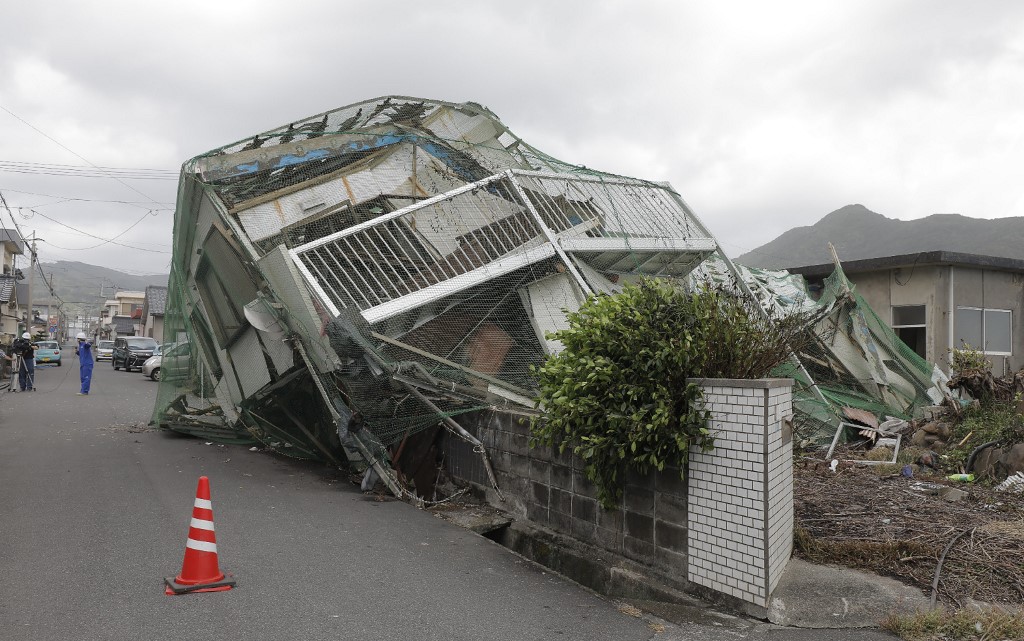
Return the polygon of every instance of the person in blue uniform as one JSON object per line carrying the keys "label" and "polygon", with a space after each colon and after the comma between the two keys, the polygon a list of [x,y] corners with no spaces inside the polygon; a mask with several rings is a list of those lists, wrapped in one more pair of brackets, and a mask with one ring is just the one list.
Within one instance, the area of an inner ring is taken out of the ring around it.
{"label": "person in blue uniform", "polygon": [[76,347],[75,352],[79,359],[80,365],[80,369],[81,389],[78,395],[88,395],[90,390],[94,361],[92,351],[92,344],[88,341],[84,332],[79,332],[76,337],[78,343]]}

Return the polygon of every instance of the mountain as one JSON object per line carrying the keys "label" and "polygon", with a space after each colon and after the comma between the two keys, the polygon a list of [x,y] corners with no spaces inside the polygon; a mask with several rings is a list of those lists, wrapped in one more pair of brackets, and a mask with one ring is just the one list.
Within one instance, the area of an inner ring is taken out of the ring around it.
{"label": "mountain", "polygon": [[[56,295],[65,302],[68,309],[80,313],[96,314],[105,300],[113,297],[115,291],[144,291],[147,285],[167,286],[169,274],[137,275],[129,274],[112,269],[71,261],[59,261],[50,263],[41,262],[40,267],[47,277],[51,277]],[[37,270],[33,293],[33,308],[46,304],[49,299],[48,290]],[[26,269],[26,280],[19,282],[26,283],[28,274]]]}
{"label": "mountain", "polygon": [[894,220],[871,211],[861,204],[847,205],[830,213],[813,225],[791,229],[772,241],[736,258],[735,262],[752,267],[781,268],[831,263],[832,259],[828,247],[829,241],[834,245],[841,260],[847,261],[940,250],[1024,260],[1024,216],[989,220],[971,218],[956,214],[937,214],[911,221]]}

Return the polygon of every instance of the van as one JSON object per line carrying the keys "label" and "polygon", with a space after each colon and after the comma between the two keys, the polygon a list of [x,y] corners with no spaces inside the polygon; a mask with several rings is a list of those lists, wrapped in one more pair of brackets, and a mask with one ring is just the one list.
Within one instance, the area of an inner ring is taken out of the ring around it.
{"label": "van", "polygon": [[126,372],[135,369],[141,370],[145,361],[152,356],[158,345],[156,341],[150,337],[134,336],[116,337],[114,344],[112,358],[112,364],[115,371],[124,368]]}

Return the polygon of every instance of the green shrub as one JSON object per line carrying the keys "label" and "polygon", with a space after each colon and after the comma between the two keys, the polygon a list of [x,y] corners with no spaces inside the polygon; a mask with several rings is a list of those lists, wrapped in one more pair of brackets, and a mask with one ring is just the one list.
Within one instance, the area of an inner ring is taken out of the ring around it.
{"label": "green shrub", "polygon": [[951,348],[951,370],[958,373],[978,369],[987,369],[991,368],[991,362],[986,358],[984,353],[972,347],[967,342],[962,341],[962,348]]}
{"label": "green shrub", "polygon": [[569,328],[549,335],[562,342],[564,349],[533,371],[538,376],[539,400],[547,414],[531,424],[531,446],[556,446],[561,452],[570,449],[584,461],[587,477],[596,485],[600,502],[609,509],[621,499],[624,476],[631,469],[643,474],[670,466],[684,472],[691,443],[706,450],[713,447],[713,437],[707,427],[709,413],[703,409],[700,388],[686,380],[695,377],[761,378],[789,356],[791,342],[805,342],[812,333],[805,330],[807,316],[769,317],[721,289],[705,287],[691,293],[674,283],[645,278],[635,285],[626,285],[622,294],[590,296],[577,312],[568,313]]}

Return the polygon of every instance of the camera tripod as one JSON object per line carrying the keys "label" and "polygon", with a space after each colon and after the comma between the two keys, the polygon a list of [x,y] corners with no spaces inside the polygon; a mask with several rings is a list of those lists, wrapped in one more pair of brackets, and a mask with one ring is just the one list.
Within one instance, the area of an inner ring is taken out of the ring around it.
{"label": "camera tripod", "polygon": [[11,363],[12,365],[11,374],[8,389],[11,393],[20,390],[20,374],[24,369],[27,383],[25,391],[36,391],[34,380],[35,371],[33,366],[32,370],[28,370],[22,355],[18,354],[13,354]]}

